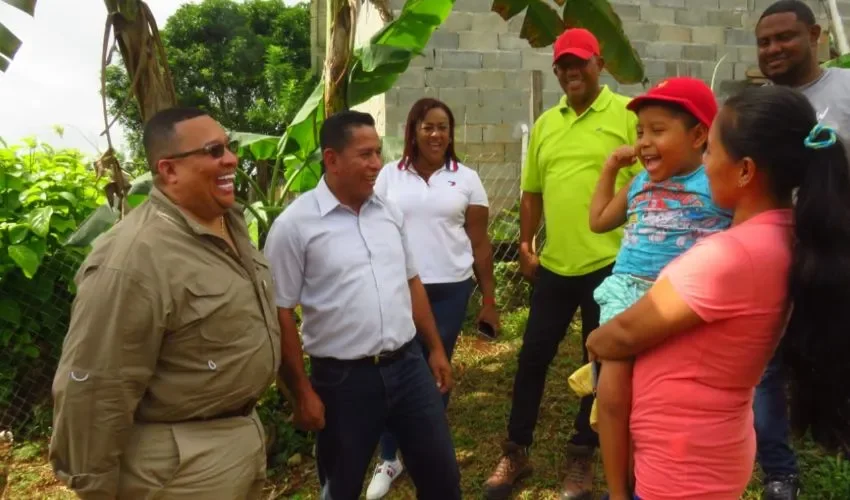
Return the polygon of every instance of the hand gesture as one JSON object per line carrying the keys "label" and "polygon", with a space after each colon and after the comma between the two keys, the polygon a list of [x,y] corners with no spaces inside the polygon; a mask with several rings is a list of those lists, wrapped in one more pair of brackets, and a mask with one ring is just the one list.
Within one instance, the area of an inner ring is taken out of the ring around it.
{"label": "hand gesture", "polygon": [[605,167],[617,170],[634,164],[637,160],[637,149],[633,146],[627,145],[623,145],[614,150],[606,161]]}

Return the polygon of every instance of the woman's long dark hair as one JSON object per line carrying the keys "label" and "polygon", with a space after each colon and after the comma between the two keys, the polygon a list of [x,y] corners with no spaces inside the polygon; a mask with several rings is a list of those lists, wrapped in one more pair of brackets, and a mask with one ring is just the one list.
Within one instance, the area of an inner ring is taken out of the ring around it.
{"label": "woman's long dark hair", "polygon": [[[779,350],[792,378],[792,423],[797,431],[811,430],[816,441],[830,448],[840,448],[850,455],[850,168],[845,148],[840,139],[829,145],[835,133],[828,128],[810,136],[817,122],[816,112],[805,96],[787,87],[767,86],[748,89],[726,101],[718,123],[721,142],[733,160],[750,157],[767,176],[774,196],[779,202],[789,202],[795,195],[793,255],[789,276],[789,304],[791,316]],[[815,143],[806,145],[807,136]]]}
{"label": "woman's long dark hair", "polygon": [[432,98],[422,98],[413,104],[409,112],[405,128],[404,149],[401,161],[401,165],[415,162],[418,158],[419,153],[417,143],[417,126],[422,122],[429,111],[436,108],[442,109],[447,115],[449,119],[449,133],[450,141],[446,153],[445,161],[450,161],[459,162],[455,151],[454,144],[455,121],[454,116],[450,108],[446,104],[439,100]]}

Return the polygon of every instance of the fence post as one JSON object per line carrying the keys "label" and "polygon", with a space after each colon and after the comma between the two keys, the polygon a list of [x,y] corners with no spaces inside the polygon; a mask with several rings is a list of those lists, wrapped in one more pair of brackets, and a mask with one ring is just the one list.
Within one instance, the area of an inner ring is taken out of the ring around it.
{"label": "fence post", "polygon": [[[543,111],[543,75],[541,70],[532,70],[530,76],[530,85],[529,128],[533,127],[539,117]],[[525,157],[527,154],[528,133],[523,133],[523,155],[521,163],[521,172],[525,165]],[[538,237],[540,230],[539,228],[532,242],[532,249],[536,252],[538,248]],[[543,225],[541,220],[541,229]]]}

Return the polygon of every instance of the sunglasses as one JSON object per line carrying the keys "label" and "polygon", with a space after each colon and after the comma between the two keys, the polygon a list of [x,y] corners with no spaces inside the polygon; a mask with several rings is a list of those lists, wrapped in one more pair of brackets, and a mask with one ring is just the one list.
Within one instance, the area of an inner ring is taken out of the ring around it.
{"label": "sunglasses", "polygon": [[224,156],[225,152],[229,151],[236,154],[239,148],[239,142],[235,140],[232,140],[227,143],[220,143],[220,142],[208,144],[200,148],[171,155],[163,158],[164,159],[179,159],[198,154],[204,154],[208,155],[214,159],[219,159]]}

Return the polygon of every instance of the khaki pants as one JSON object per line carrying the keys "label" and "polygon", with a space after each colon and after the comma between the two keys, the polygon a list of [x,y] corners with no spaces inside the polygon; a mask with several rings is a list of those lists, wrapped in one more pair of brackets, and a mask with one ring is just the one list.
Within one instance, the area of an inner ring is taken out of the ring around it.
{"label": "khaki pants", "polygon": [[265,444],[263,426],[254,412],[250,417],[239,417],[201,422],[192,422],[173,424],[139,423],[134,426],[121,461],[118,498],[130,500],[252,500],[261,498],[266,476]]}

